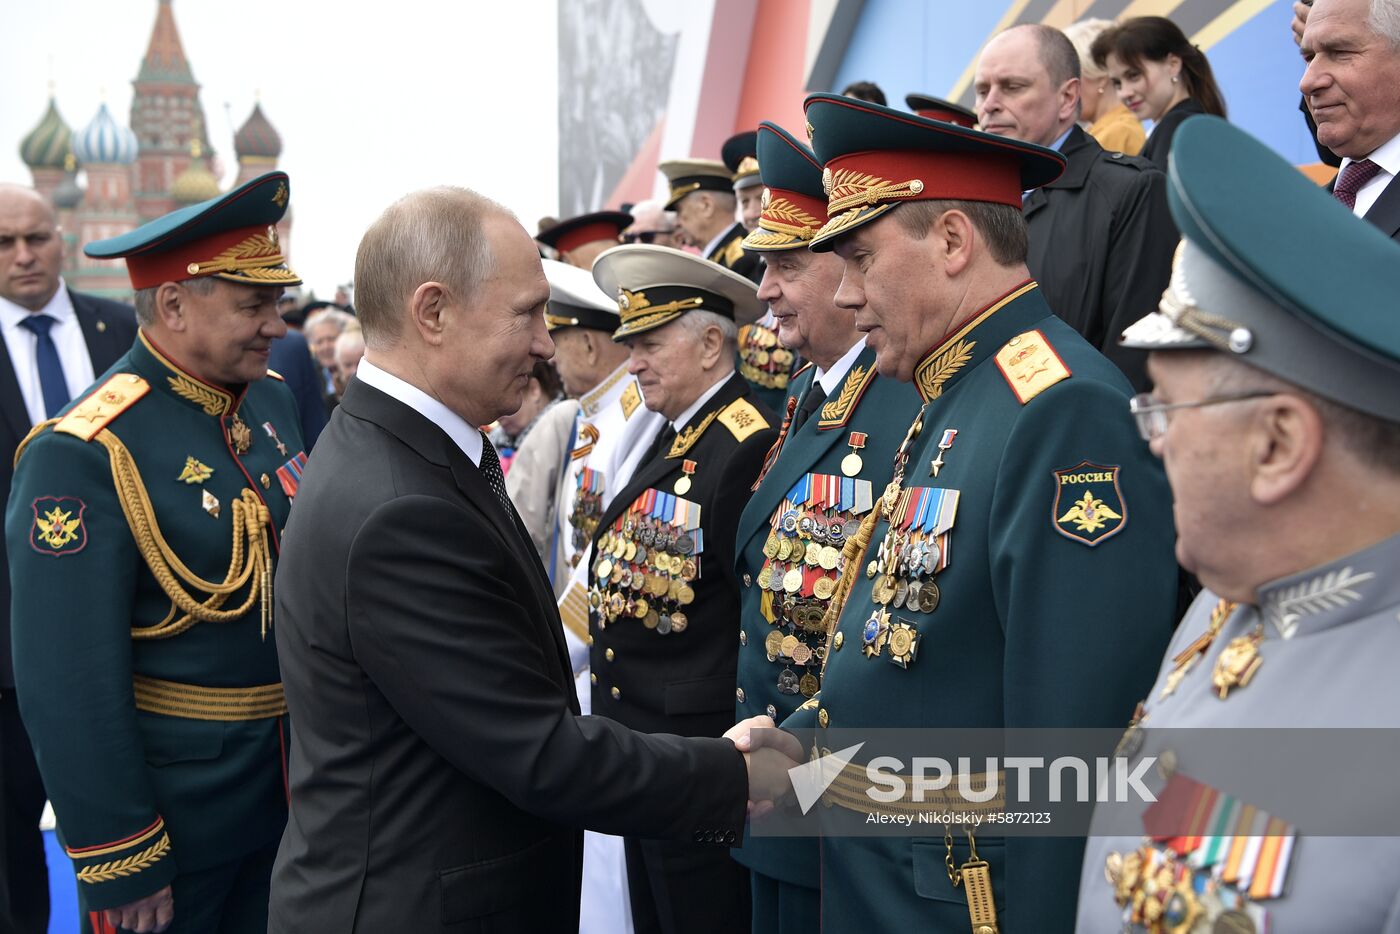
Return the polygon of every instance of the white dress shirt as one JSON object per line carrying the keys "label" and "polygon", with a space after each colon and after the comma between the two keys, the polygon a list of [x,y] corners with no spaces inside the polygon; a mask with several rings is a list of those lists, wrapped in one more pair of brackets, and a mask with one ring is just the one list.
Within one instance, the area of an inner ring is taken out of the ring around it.
{"label": "white dress shirt", "polygon": [[469,458],[473,464],[479,467],[483,449],[483,439],[480,431],[443,404],[418,388],[376,366],[367,359],[362,359],[355,377],[408,406],[421,414],[443,430]]}
{"label": "white dress shirt", "polygon": [[[46,306],[37,313],[49,315],[56,321],[49,333],[57,349],[70,399],[76,399],[93,383],[95,376],[89,351],[64,281],[60,279],[58,289]],[[44,421],[47,417],[36,359],[37,335],[20,324],[34,314],[23,307],[0,297],[0,325],[13,369],[21,391],[31,425]]]}
{"label": "white dress shirt", "polygon": [[836,391],[856,360],[866,347],[866,340],[863,335],[828,371],[817,367],[815,380],[821,387],[825,394],[829,396]]}
{"label": "white dress shirt", "polygon": [[[1364,217],[1374,205],[1382,193],[1400,171],[1400,135],[1397,135],[1374,151],[1367,157],[1381,169],[1373,178],[1358,190],[1353,211],[1357,217]],[[1354,160],[1344,159],[1339,169],[1339,174]]]}

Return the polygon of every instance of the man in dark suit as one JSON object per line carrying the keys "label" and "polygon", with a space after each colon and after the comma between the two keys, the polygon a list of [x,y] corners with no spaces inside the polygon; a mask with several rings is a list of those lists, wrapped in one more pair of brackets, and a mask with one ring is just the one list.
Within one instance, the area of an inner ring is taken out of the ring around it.
{"label": "man in dark suit", "polygon": [[[646,406],[670,421],[629,482],[606,508],[595,532],[590,584],[592,710],[636,729],[718,737],[734,720],[740,589],[733,569],[738,522],[765,455],[777,437],[772,418],[733,366],[738,324],[750,322],[764,311],[752,282],[711,262],[666,248],[639,244],[618,247],[599,257],[592,271],[602,291],[618,296],[621,323],[612,339],[629,344],[630,371],[638,377]],[[743,930],[749,921],[748,873],[725,853],[684,841],[640,840],[632,833],[625,843],[633,919],[637,934],[672,934]]]}
{"label": "man in dark suit", "polygon": [[269,354],[269,368],[281,376],[295,398],[301,423],[304,446],[309,453],[326,422],[326,412],[319,369],[313,360],[308,343],[302,333],[289,328],[286,335],[273,341]]}
{"label": "man in dark suit", "polygon": [[[59,276],[63,261],[63,240],[52,205],[32,188],[0,184],[0,339],[6,352],[0,353],[0,493],[8,501],[16,447],[35,424],[54,415],[131,347],[137,329],[131,306],[71,291]],[[16,703],[10,641],[10,589],[8,572],[0,572],[0,783],[3,787],[3,809],[0,814],[4,845],[0,852],[0,931],[46,932],[48,920],[48,881],[43,842],[38,827],[46,796]],[[0,563],[5,562],[4,545],[0,540]]]}
{"label": "man in dark suit", "polygon": [[1400,36],[1380,32],[1366,0],[1316,0],[1306,18],[1299,47],[1308,66],[1299,86],[1316,127],[1316,140],[1342,158],[1339,173],[1331,189],[1338,200],[1393,239],[1400,240],[1400,185],[1393,183],[1400,172],[1400,106],[1396,105],[1394,89],[1400,78]]}
{"label": "man in dark suit", "polygon": [[[305,474],[278,568],[276,639],[292,719],[290,818],[274,870],[269,929],[274,934],[311,931],[516,932],[577,930],[584,827],[616,834],[650,834],[728,847],[740,839],[749,789],[745,759],[728,739],[642,735],[603,717],[581,717],[554,596],[535,551],[507,496],[499,463],[479,427],[518,408],[533,366],[554,352],[542,315],[550,293],[532,239],[506,209],[464,189],[440,188],[411,194],[386,210],[360,242],[355,277],[367,351]],[[410,236],[418,229],[453,232],[452,238]]]}
{"label": "man in dark suit", "polygon": [[1121,369],[1136,389],[1146,390],[1145,353],[1119,345],[1121,330],[1155,307],[1169,278],[1171,257],[1179,238],[1167,206],[1165,176],[1145,159],[1107,152],[1076,124],[1080,109],[1080,60],[1069,38],[1050,26],[1030,24],[1013,27],[992,39],[979,57],[975,80],[980,126],[984,131],[1058,150],[1069,161],[1063,176],[1024,195],[1023,210],[1029,229],[1028,269],[1039,282],[1050,308]]}

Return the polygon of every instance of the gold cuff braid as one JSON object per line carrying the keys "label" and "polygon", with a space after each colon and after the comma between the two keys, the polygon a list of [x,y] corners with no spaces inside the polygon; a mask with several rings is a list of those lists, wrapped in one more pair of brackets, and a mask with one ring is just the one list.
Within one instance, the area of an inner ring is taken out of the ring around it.
{"label": "gold cuff braid", "polygon": [[[271,522],[270,512],[253,491],[245,488],[240,498],[232,503],[232,557],[224,580],[218,583],[201,579],[178,558],[161,533],[152,504],[130,451],[110,430],[104,430],[94,438],[108,450],[115,490],[140,553],[155,579],[182,615],[153,627],[132,628],[132,638],[144,640],[173,637],[200,622],[230,623],[244,616],[256,602],[260,602],[262,629],[264,639],[271,621],[271,558],[267,529]],[[249,584],[248,596],[236,609],[220,609],[229,596]],[[189,595],[185,586],[210,595],[201,601]]]}

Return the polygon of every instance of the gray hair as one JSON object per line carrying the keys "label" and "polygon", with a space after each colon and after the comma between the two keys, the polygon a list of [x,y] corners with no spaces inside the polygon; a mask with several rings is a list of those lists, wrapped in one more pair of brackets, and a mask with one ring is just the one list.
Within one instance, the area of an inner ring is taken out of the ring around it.
{"label": "gray hair", "polygon": [[[134,294],[134,302],[135,314],[138,324],[144,328],[154,323],[156,310],[156,296],[159,285],[137,290]],[[198,295],[207,296],[215,289],[216,277],[200,277],[181,280],[175,283]]]}
{"label": "gray hair", "polygon": [[304,322],[303,330],[307,331],[325,324],[334,326],[337,334],[343,333],[355,320],[354,316],[336,308],[322,308],[312,313]]}
{"label": "gray hair", "polygon": [[1066,27],[1063,32],[1073,45],[1079,59],[1082,78],[1089,80],[1097,80],[1107,76],[1106,70],[1098,66],[1092,57],[1091,48],[1094,40],[1102,33],[1114,25],[1112,21],[1100,18],[1088,18],[1074,23]]}
{"label": "gray hair", "polygon": [[367,230],[359,245],[355,262],[356,308],[368,346],[391,346],[398,337],[405,304],[421,283],[438,281],[461,298],[467,297],[495,271],[495,258],[482,224],[491,216],[515,216],[502,205],[466,188],[443,186],[413,192],[389,206]]}
{"label": "gray hair", "polygon": [[701,309],[682,314],[678,321],[685,330],[698,341],[702,339],[705,332],[709,327],[718,327],[727,352],[730,356],[737,347],[738,327],[734,320],[712,311]]}
{"label": "gray hair", "polygon": [[1368,20],[1368,24],[1375,33],[1387,39],[1393,50],[1400,50],[1400,0],[1370,0]]}

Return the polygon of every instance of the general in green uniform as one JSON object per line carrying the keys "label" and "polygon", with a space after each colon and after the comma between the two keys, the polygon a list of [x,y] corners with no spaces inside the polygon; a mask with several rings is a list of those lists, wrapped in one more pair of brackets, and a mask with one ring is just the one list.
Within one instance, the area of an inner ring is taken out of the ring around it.
{"label": "general in green uniform", "polygon": [[301,281],[285,265],[275,226],[287,207],[288,176],[271,172],[218,199],[180,210],[118,238],[88,245],[89,256],[127,259],[141,330],[136,344],[58,417],[37,426],[20,450],[6,525],[13,584],[14,653],[18,698],[58,820],[60,837],[75,866],[81,903],[95,930],[152,929],[172,917],[174,931],[265,931],[269,873],[285,820],[286,709],[271,631],[271,588],[279,540],[305,460],[294,398],[279,379],[266,379],[269,342],[287,330],[275,307],[283,288]]}
{"label": "general in green uniform", "polygon": [[[1126,407],[1131,390],[1117,369],[1052,313],[1026,271],[1022,192],[1056,178],[1064,161],[1048,149],[824,93],[808,98],[806,112],[827,182],[829,220],[813,241],[813,250],[836,250],[846,264],[836,303],[852,311],[876,352],[880,374],[913,383],[923,401],[894,458],[894,477],[861,537],[869,542],[831,639],[820,693],[786,721],[789,727],[983,728],[1104,727],[1125,723],[1153,671],[1174,622],[1175,568],[1169,498],[1163,474],[1138,436]],[[969,865],[971,835],[928,835],[824,839],[821,854],[823,928],[831,931],[911,929],[1059,933],[1072,929],[1082,840],[976,835],[980,864]],[[832,791],[868,791],[863,760],[836,777]],[[887,804],[893,813],[913,800]]]}
{"label": "general in green uniform", "polygon": [[[921,400],[911,386],[876,374],[875,354],[855,327],[853,314],[832,304],[843,270],[838,257],[810,252],[808,245],[827,218],[820,163],[807,147],[778,126],[764,122],[758,131],[757,147],[764,186],[758,228],[743,241],[746,249],[764,254],[767,261],[757,297],[768,303],[784,347],[813,361],[800,372],[789,390],[782,430],[738,525],[736,573],[742,585],[737,720],[764,714],[780,722],[820,688],[819,674],[826,649],[824,618],[844,563],[841,554],[846,537],[855,533],[889,480],[893,453]],[[815,839],[749,836],[734,857],[752,870],[754,934],[809,934],[819,926],[818,851]]]}

